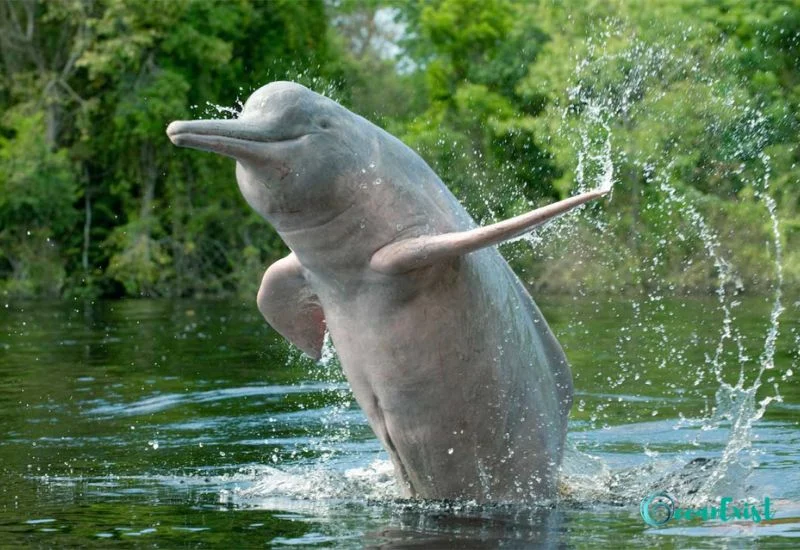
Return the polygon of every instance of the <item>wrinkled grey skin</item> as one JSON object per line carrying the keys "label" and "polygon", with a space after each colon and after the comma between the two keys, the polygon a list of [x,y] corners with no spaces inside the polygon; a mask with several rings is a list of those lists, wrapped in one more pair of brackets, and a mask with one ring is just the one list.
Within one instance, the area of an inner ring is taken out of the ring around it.
{"label": "wrinkled grey skin", "polygon": [[[450,234],[470,241],[475,222],[422,159],[393,136],[336,103],[295,83],[274,82],[256,91],[246,102],[241,117],[235,120],[173,122],[166,131],[175,144],[235,157],[237,181],[246,201],[275,228],[293,253],[267,269],[258,296],[259,308],[272,326],[312,357],[318,357],[327,327],[356,399],[394,464],[405,497],[464,498],[480,501],[527,501],[553,496],[573,393],[572,378],[563,352],[533,300],[496,249],[480,243],[464,249],[451,244]],[[435,253],[425,239],[437,240]]]}

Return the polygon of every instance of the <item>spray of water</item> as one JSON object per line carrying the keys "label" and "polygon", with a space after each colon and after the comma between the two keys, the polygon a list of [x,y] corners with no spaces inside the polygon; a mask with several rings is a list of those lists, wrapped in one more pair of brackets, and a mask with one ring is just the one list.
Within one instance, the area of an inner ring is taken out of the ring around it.
{"label": "spray of water", "polygon": [[[703,502],[723,494],[736,494],[744,490],[744,479],[757,463],[752,444],[754,423],[764,416],[768,404],[781,400],[777,379],[770,377],[773,393],[757,401],[756,395],[763,384],[765,374],[773,370],[783,304],[783,271],[779,224],[775,202],[769,192],[770,160],[764,149],[767,143],[766,118],[756,108],[727,97],[712,97],[714,101],[735,113],[742,144],[727,154],[727,161],[738,168],[755,155],[760,161],[760,176],[749,182],[769,221],[774,255],[774,285],[772,306],[759,357],[754,361],[747,353],[744,339],[736,325],[734,311],[739,304],[736,296],[744,287],[715,230],[695,203],[696,194],[689,194],[674,182],[674,159],[665,151],[643,151],[640,159],[624,158],[627,164],[642,167],[641,177],[650,188],[658,190],[665,215],[681,219],[685,228],[661,239],[651,266],[641,267],[654,273],[670,238],[682,240],[693,237],[699,241],[715,274],[717,308],[721,318],[717,343],[700,368],[696,368],[695,388],[710,374],[718,384],[713,405],[702,418],[683,419],[674,428],[707,431],[726,429],[729,435],[717,461],[703,466],[703,475],[684,488],[684,503]],[[614,127],[636,124],[636,98],[659,94],[658,87],[672,73],[698,69],[691,59],[677,57],[671,49],[638,44],[625,51],[607,52],[603,44],[590,41],[587,56],[576,65],[575,83],[568,91],[569,106],[562,111],[566,136],[577,152],[576,181],[579,190],[614,185]],[[658,461],[658,453],[644,450],[652,460],[633,477],[614,472],[603,461],[572,449],[565,461],[566,492],[574,497],[595,499],[600,492],[607,497],[641,498],[641,492],[652,489],[674,465]],[[635,330],[660,334],[658,370],[668,363],[685,365],[685,355],[675,343],[676,339],[657,318],[663,308],[663,285],[655,282],[654,289],[642,300],[633,300],[631,323],[619,336],[617,348],[621,358],[613,370],[622,372],[615,381],[608,377],[609,387],[617,387],[632,375],[636,381],[644,365],[624,352]],[[601,87],[592,84],[596,76],[622,59],[632,68],[618,83]],[[563,233],[560,228],[543,238],[528,240],[534,247],[541,248],[551,239],[563,242]],[[604,415],[609,403],[600,403],[590,418],[593,426]],[[713,89],[714,78],[698,77],[698,85]],[[786,369],[782,379],[792,376],[792,369]],[[627,487],[619,487],[621,478],[626,478]],[[735,381],[730,380],[732,371],[738,373]],[[586,404],[580,399],[579,410]]]}
{"label": "spray of water", "polygon": [[[339,100],[341,86],[339,82],[328,80],[316,75],[314,70],[307,67],[299,67],[292,61],[293,72],[288,73],[284,70],[274,67],[265,74],[263,82],[265,83],[277,80],[290,80],[301,84],[325,96],[335,100]],[[245,98],[253,93],[257,87],[252,86],[248,88],[239,87],[237,96],[232,105],[222,105],[207,101],[204,106],[196,105],[190,105],[190,110],[199,117],[206,118],[234,119],[239,117],[243,111]]]}

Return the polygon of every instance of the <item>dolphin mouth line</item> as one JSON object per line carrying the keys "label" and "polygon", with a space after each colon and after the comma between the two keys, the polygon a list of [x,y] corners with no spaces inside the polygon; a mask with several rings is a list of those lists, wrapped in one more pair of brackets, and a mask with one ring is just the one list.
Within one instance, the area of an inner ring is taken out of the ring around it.
{"label": "dolphin mouth line", "polygon": [[283,138],[252,137],[250,136],[237,136],[207,132],[200,132],[189,130],[191,131],[177,131],[169,132],[168,136],[172,139],[180,139],[197,140],[208,139],[221,140],[233,142],[272,143],[277,143],[295,141],[312,134],[314,132],[305,133],[295,136]]}
{"label": "dolphin mouth line", "polygon": [[192,142],[209,143],[210,140],[232,144],[238,142],[263,143],[277,143],[297,140],[315,132],[304,132],[299,134],[279,135],[270,135],[264,129],[240,119],[220,119],[216,120],[176,121],[167,126],[167,135],[177,145],[188,145]]}
{"label": "dolphin mouth line", "polygon": [[213,127],[209,128],[194,124],[171,123],[167,131],[170,140],[177,146],[197,149],[224,155],[239,161],[252,161],[263,156],[267,148],[284,146],[290,147],[312,133],[304,133],[299,135],[270,139],[270,136],[264,136],[262,132],[253,131],[252,129],[226,128]]}

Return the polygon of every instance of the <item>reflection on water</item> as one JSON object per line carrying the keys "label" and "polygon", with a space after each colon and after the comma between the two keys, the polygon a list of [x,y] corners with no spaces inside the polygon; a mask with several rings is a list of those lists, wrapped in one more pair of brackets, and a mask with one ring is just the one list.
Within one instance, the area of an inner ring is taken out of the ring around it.
{"label": "reflection on water", "polygon": [[[417,503],[399,500],[389,461],[353,402],[334,365],[319,367],[299,357],[271,332],[250,305],[201,302],[137,301],[83,305],[9,304],[0,320],[0,511],[0,547],[23,545],[104,547],[134,541],[162,546],[273,545],[360,547],[476,548],[503,544],[510,547],[579,545],[658,544],[660,535],[697,547],[718,545],[719,537],[758,538],[761,544],[784,544],[800,530],[800,465],[799,392],[797,384],[781,384],[782,403],[772,403],[752,431],[759,467],[730,487],[757,500],[770,495],[779,514],[770,524],[694,522],[650,529],[638,515],[638,501],[651,489],[696,484],[703,475],[686,464],[692,459],[720,457],[729,431],[694,422],[714,405],[713,376],[694,386],[692,366],[704,364],[703,349],[713,349],[718,324],[697,322],[713,313],[713,299],[668,304],[674,315],[663,321],[674,336],[671,345],[684,345],[685,364],[663,369],[646,361],[636,364],[641,379],[620,381],[613,375],[621,358],[618,337],[627,320],[619,312],[631,307],[627,301],[604,298],[602,309],[591,300],[552,299],[541,304],[572,360],[578,393],[572,416],[560,503],[554,507],[478,506],[455,502]],[[747,298],[738,317],[743,337],[757,351],[770,304],[759,298]],[[775,360],[779,369],[791,363],[790,351],[779,348]],[[783,326],[798,327],[797,309],[789,310]],[[660,335],[639,343],[648,349]]]}

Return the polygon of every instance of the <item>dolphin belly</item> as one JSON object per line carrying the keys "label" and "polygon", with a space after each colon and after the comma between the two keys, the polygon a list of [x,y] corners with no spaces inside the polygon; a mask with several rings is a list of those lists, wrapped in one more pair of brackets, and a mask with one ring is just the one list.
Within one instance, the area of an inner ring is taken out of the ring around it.
{"label": "dolphin belly", "polygon": [[427,498],[468,498],[480,500],[516,500],[552,494],[556,468],[561,456],[566,418],[560,404],[557,373],[567,363],[559,347],[550,345],[551,332],[535,305],[503,259],[492,249],[461,258],[453,272],[440,274],[438,282],[396,304],[394,296],[360,289],[357,306],[332,314],[326,309],[328,328],[356,398],[401,475],[406,495]]}

